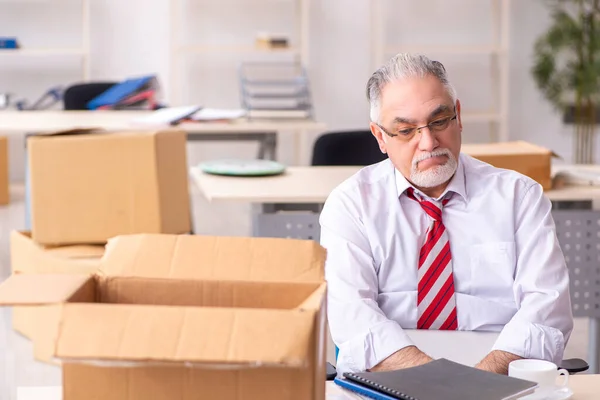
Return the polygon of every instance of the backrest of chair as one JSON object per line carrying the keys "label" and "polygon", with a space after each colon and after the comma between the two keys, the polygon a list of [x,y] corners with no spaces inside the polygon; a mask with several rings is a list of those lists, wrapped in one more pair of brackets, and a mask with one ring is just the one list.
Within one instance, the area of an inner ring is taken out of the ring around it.
{"label": "backrest of chair", "polygon": [[87,104],[88,102],[104,92],[117,83],[118,82],[92,82],[90,83],[84,83],[72,85],[66,89],[63,95],[64,106],[64,110],[87,110]]}
{"label": "backrest of chair", "polygon": [[364,166],[374,164],[387,158],[387,155],[382,153],[379,148],[376,140],[369,130],[358,130],[354,131],[347,131],[331,132],[323,134],[316,140],[313,149],[312,166]]}
{"label": "backrest of chair", "polygon": [[571,303],[574,317],[600,318],[600,211],[592,210],[560,210],[556,209],[551,212],[556,225],[557,237],[564,255],[569,272]]}

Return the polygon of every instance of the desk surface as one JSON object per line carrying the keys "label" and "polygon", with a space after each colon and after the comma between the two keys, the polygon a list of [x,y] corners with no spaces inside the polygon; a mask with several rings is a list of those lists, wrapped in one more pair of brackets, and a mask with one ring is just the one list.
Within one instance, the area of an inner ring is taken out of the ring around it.
{"label": "desk surface", "polygon": [[[114,130],[119,129],[154,129],[152,126],[136,123],[135,119],[148,115],[152,111],[51,111],[0,111],[0,132],[5,133],[42,132],[62,130],[77,128],[100,128]],[[253,120],[240,119],[229,122],[215,122],[183,123],[176,127],[191,133],[201,133],[206,132],[228,134],[298,131],[322,131],[326,129],[326,124],[308,120],[289,120],[285,119],[277,120],[269,119]]]}
{"label": "desk surface", "polygon": [[328,196],[332,189],[357,171],[358,167],[288,167],[283,175],[260,177],[244,177],[222,176],[205,174],[199,168],[192,168],[190,173],[195,183],[209,201],[222,200],[227,200],[257,203],[322,203]]}
{"label": "desk surface", "polygon": [[[569,377],[569,386],[575,395],[570,400],[591,400],[598,399],[600,384],[600,375],[574,375]],[[61,400],[62,396],[62,392],[60,387],[29,387],[27,388],[18,388],[16,400]],[[361,399],[361,397],[340,388],[332,382],[327,382],[326,387],[326,400],[352,400]]]}
{"label": "desk surface", "polygon": [[[323,203],[334,188],[358,171],[361,167],[288,167],[285,173],[277,176],[261,177],[236,177],[209,175],[204,173],[197,168],[191,168],[191,175],[194,182],[209,201],[224,200],[257,203]],[[550,200],[561,201],[574,201],[600,199],[600,186],[568,186],[564,188],[546,191],[546,195]]]}

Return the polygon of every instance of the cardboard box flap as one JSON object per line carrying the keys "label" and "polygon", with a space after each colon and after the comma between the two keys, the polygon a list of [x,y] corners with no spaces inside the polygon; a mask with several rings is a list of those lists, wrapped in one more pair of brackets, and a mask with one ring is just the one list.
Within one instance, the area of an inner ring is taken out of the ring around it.
{"label": "cardboard box flap", "polygon": [[304,240],[266,238],[223,237],[188,235],[141,234],[119,236],[109,240],[100,269],[103,274],[115,276],[133,276],[157,278],[192,279],[314,282],[324,282],[324,265],[326,254],[325,249],[314,241]]}
{"label": "cardboard box flap", "polygon": [[71,129],[59,131],[43,132],[38,132],[34,135],[29,137],[28,140],[34,140],[38,138],[50,137],[61,136],[66,136],[87,134],[96,133],[106,133],[107,131],[101,128],[75,128]]}
{"label": "cardboard box flap", "polygon": [[249,309],[93,304],[82,304],[70,303],[64,305],[61,324],[54,355],[63,360],[87,362],[109,361],[120,362],[179,362],[205,364],[270,364],[302,367],[308,362],[311,338],[316,312]]}
{"label": "cardboard box flap", "polygon": [[93,277],[87,275],[49,274],[14,274],[0,285],[0,305],[37,305],[59,303],[66,301],[79,291],[84,285],[93,281]]}

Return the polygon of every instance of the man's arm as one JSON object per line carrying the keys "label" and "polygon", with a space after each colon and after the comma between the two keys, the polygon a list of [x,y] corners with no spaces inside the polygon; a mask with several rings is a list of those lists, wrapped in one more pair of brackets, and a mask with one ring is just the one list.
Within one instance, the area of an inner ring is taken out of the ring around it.
{"label": "man's arm", "polygon": [[476,368],[495,373],[507,375],[508,373],[508,366],[512,361],[523,358],[519,356],[508,352],[499,350],[495,350],[491,352],[482,360],[475,366]]}
{"label": "man's arm", "polygon": [[518,311],[502,330],[493,348],[502,351],[505,355],[491,354],[480,364],[487,367],[498,360],[498,370],[503,371],[511,355],[516,356],[548,360],[560,366],[565,348],[573,328],[573,321],[569,290],[569,279],[566,264],[556,236],[554,223],[551,213],[551,202],[545,197],[540,184],[531,184],[516,191],[515,239],[516,251],[516,267],[513,287],[514,297]]}
{"label": "man's arm", "polygon": [[425,364],[434,360],[430,357],[421,351],[415,346],[408,346],[394,353],[374,367],[368,370],[374,372],[395,370],[402,369]]}
{"label": "man's arm", "polygon": [[424,362],[425,358],[416,353],[414,344],[398,323],[388,318],[379,307],[378,302],[379,288],[376,267],[361,216],[360,207],[356,202],[361,197],[357,194],[350,196],[343,191],[335,190],[329,197],[320,215],[321,233],[321,243],[327,250],[327,258],[325,272],[328,288],[328,320],[332,337],[339,349],[337,366],[339,372],[392,369],[417,365]]}

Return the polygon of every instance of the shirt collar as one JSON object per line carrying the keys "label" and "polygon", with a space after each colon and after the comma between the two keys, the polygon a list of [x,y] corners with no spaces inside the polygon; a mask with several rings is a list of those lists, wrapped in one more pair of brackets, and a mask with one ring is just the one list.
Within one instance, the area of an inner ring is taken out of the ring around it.
{"label": "shirt collar", "polygon": [[[452,192],[461,196],[466,203],[468,200],[465,182],[465,170],[463,161],[459,157],[457,169],[449,184],[443,194],[437,199],[432,199],[438,201],[444,198],[448,192]],[[399,196],[405,192],[409,187],[413,187],[416,193],[420,194],[421,196],[428,197],[421,192],[410,183],[395,167],[394,170],[396,185]]]}

